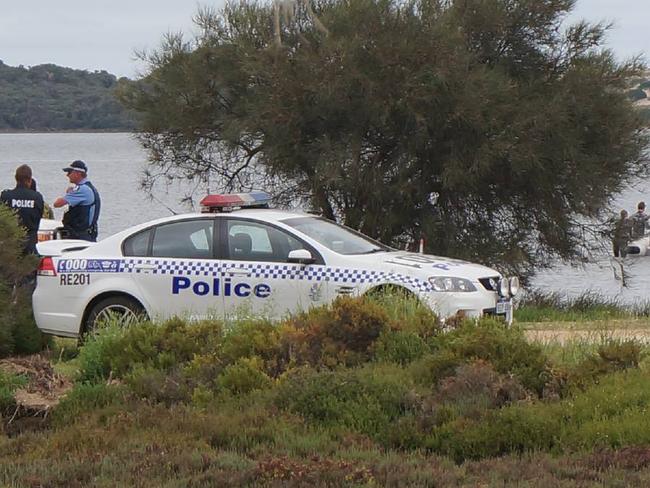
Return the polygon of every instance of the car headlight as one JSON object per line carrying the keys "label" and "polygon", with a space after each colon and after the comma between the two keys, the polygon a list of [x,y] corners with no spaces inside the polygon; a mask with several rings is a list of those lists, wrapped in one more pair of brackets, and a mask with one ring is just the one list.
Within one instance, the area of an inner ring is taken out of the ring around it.
{"label": "car headlight", "polygon": [[509,279],[504,277],[500,279],[499,283],[498,292],[500,296],[505,298],[509,296]]}
{"label": "car headlight", "polygon": [[476,289],[472,282],[464,278],[450,277],[430,277],[429,281],[435,292],[471,292],[476,291]]}
{"label": "car headlight", "polygon": [[511,277],[509,280],[509,291],[511,296],[515,296],[519,291],[520,289],[520,285],[518,277]]}
{"label": "car headlight", "polygon": [[499,280],[497,291],[500,297],[507,298],[514,297],[518,293],[520,289],[520,285],[518,277],[512,277],[508,278],[504,277]]}

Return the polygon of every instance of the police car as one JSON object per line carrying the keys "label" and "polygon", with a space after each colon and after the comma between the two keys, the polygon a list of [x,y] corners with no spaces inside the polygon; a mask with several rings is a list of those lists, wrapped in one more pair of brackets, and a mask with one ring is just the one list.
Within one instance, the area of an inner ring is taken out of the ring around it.
{"label": "police car", "polygon": [[39,244],[38,250],[42,257],[32,304],[36,320],[41,331],[56,335],[76,337],[94,328],[109,315],[125,321],[143,315],[156,319],[177,315],[189,318],[227,318],[242,314],[278,318],[292,312],[329,303],[339,296],[360,295],[379,290],[399,288],[419,298],[442,318],[461,313],[473,317],[496,313],[512,320],[512,298],[520,288],[517,278],[504,278],[494,269],[458,260],[395,250],[353,230],[312,214],[268,209],[269,196],[262,192],[244,194],[210,195],[202,200],[204,212],[167,217],[138,225],[96,243],[68,240],[53,240]]}

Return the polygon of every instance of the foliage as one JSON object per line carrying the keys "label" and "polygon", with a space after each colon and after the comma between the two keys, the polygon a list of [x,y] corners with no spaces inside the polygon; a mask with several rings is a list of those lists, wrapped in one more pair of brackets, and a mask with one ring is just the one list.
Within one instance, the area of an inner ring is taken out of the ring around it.
{"label": "foliage", "polygon": [[79,356],[81,379],[85,381],[97,381],[113,375],[122,377],[139,368],[159,370],[163,371],[174,368],[198,355],[205,354],[218,350],[222,340],[222,329],[219,323],[209,321],[192,324],[178,318],[173,318],[161,324],[149,322],[138,323],[124,329],[118,324],[109,324],[88,339]]}
{"label": "foliage", "polygon": [[114,92],[119,82],[115,76],[103,71],[90,72],[46,64],[26,68],[22,66],[14,67],[3,64],[0,60],[0,130],[59,130],[90,129],[129,130],[134,127],[134,117],[115,100]]}
{"label": "foliage", "polygon": [[35,353],[50,343],[50,339],[41,334],[34,321],[31,306],[31,297],[33,274],[37,265],[37,258],[31,255],[26,256],[22,255],[24,231],[19,225],[15,216],[5,205],[0,205],[0,357],[16,353]]}
{"label": "foliage", "polygon": [[0,418],[8,413],[10,408],[15,407],[14,394],[15,390],[26,385],[29,380],[23,375],[10,374],[0,370]]}
{"label": "foliage", "polygon": [[388,330],[391,323],[385,310],[371,300],[346,297],[338,297],[330,307],[317,308],[300,314],[288,320],[283,339],[283,344],[290,361],[298,365],[306,364],[317,366],[334,367],[340,365],[353,366],[367,361],[372,357],[374,344],[383,332]]}
{"label": "foliage", "polygon": [[461,419],[456,419],[434,430],[428,442],[430,447],[438,452],[446,453],[458,460],[483,458],[507,453],[542,450],[560,452],[568,450],[591,450],[595,448],[616,448],[626,445],[649,444],[650,430],[642,420],[645,410],[650,403],[650,393],[641,385],[647,378],[647,373],[637,370],[626,374],[613,374],[603,378],[600,384],[592,386],[583,393],[557,403],[519,404],[490,412],[488,417],[480,421]]}
{"label": "foliage", "polygon": [[617,341],[611,339],[598,345],[595,352],[588,355],[571,369],[569,378],[572,383],[579,386],[583,386],[588,385],[598,380],[600,376],[617,371],[638,368],[641,361],[646,354],[639,343],[633,340]]}
{"label": "foliage", "polygon": [[126,398],[126,392],[124,387],[116,385],[108,385],[104,383],[94,384],[80,383],[75,386],[59,403],[53,414],[53,422],[55,426],[65,427],[65,426],[75,422],[80,416],[92,411],[102,409],[110,405],[116,405],[116,408],[123,406]]}
{"label": "foliage", "polygon": [[484,319],[477,323],[467,321],[459,328],[446,334],[442,334],[436,337],[433,343],[434,351],[449,354],[457,357],[464,362],[469,360],[478,359],[490,362],[496,371],[503,374],[511,374],[521,382],[524,387],[542,396],[545,384],[552,379],[550,364],[542,349],[537,345],[529,343],[525,338],[522,330],[516,327],[508,328],[501,323],[493,319]]}
{"label": "foliage", "polygon": [[233,364],[226,367],[220,376],[217,381],[220,387],[234,394],[245,394],[257,389],[261,389],[271,386],[271,380],[267,374],[263,371],[263,361],[255,356],[250,358],[242,358]]}
{"label": "foliage", "polygon": [[392,421],[400,417],[405,410],[407,394],[411,386],[405,379],[400,368],[392,365],[370,365],[364,368],[341,371],[316,371],[310,368],[304,368],[293,370],[283,377],[277,391],[277,404],[310,420],[330,426],[346,426],[367,435],[378,437],[384,433]]}
{"label": "foliage", "polygon": [[268,187],[277,190],[279,201],[307,201],[326,216],[386,242],[417,241],[424,235],[428,251],[514,268],[524,273],[554,257],[573,258],[584,240],[585,218],[597,216],[630,178],[648,171],[644,150],[648,136],[625,91],[629,78],[644,68],[636,58],[620,64],[602,47],[607,27],[580,22],[564,27],[575,0],[498,0],[408,1],[387,0],[288,2],[267,3],[250,0],[200,12],[196,18],[201,34],[187,42],[180,36],[168,36],[160,50],[147,57],[149,72],[136,83],[124,85],[119,98],[142,117],[140,140],[150,154],[151,170],[144,184],[151,185],[157,177],[206,180],[221,187]]}
{"label": "foliage", "polygon": [[626,304],[616,298],[603,296],[602,294],[588,290],[578,296],[570,298],[555,292],[545,292],[538,290],[527,291],[520,301],[515,316],[517,322],[572,321],[580,321],[618,319],[637,317],[650,317],[650,302],[643,301],[632,304]]}

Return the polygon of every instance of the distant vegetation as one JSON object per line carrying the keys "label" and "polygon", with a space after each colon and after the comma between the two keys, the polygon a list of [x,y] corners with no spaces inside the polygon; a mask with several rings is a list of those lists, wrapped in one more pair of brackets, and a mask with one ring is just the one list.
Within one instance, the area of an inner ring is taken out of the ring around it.
{"label": "distant vegetation", "polygon": [[120,82],[115,76],[105,71],[91,72],[66,68],[50,64],[35,66],[29,68],[8,66],[0,61],[0,130],[129,130],[135,127],[133,116],[114,98],[114,90]]}

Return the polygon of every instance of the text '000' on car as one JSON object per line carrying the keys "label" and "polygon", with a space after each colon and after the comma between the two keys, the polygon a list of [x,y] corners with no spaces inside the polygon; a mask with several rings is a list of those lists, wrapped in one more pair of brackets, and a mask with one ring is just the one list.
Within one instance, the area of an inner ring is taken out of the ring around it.
{"label": "text '000' on car", "polygon": [[494,313],[512,321],[512,298],[519,289],[517,278],[506,279],[493,269],[459,260],[395,250],[353,230],[312,214],[270,209],[268,194],[257,192],[245,194],[210,195],[202,200],[204,212],[167,217],[138,225],[95,243],[62,239],[43,242],[37,246],[41,256],[33,305],[36,322],[42,331],[56,335],[76,337],[92,329],[103,319],[126,321],[142,316],[157,319],[178,315],[197,319],[233,317],[242,312],[269,318],[280,318],[290,313],[329,303],[340,295],[360,295],[390,287],[415,296],[443,319],[461,313],[471,318]]}

